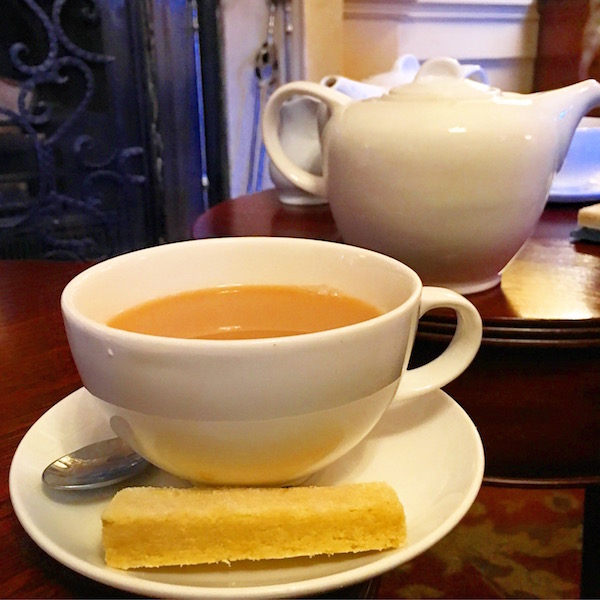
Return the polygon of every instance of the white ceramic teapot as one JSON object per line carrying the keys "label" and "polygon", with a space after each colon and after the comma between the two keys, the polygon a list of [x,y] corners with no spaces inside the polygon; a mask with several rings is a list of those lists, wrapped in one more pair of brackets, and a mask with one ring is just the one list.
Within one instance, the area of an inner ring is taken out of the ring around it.
{"label": "white ceramic teapot", "polygon": [[[424,63],[413,82],[394,89],[378,98],[356,101],[327,87],[309,82],[295,82],[282,86],[271,96],[263,115],[263,133],[266,149],[276,167],[294,184],[311,194],[327,197],[343,241],[391,255],[415,269],[426,284],[447,286],[466,294],[494,287],[500,280],[500,273],[531,234],[544,208],[554,175],[561,166],[578,122],[592,108],[600,104],[600,84],[592,79],[557,90],[532,94],[507,93],[480,82],[465,79],[460,64],[455,59],[435,58]],[[277,130],[282,103],[294,95],[306,95],[324,103],[331,114],[322,132],[323,175],[311,174],[294,164],[282,149]]]}

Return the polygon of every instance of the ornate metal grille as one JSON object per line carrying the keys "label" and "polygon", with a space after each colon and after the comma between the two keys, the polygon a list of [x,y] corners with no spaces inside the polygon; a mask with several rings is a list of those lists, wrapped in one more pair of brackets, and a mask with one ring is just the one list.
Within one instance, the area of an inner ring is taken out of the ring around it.
{"label": "ornate metal grille", "polygon": [[[143,246],[186,237],[190,220],[208,205],[204,131],[198,54],[198,29],[193,25],[198,6],[192,0],[2,0],[0,31],[0,257],[71,259],[99,259]],[[173,85],[175,64],[181,85]]]}

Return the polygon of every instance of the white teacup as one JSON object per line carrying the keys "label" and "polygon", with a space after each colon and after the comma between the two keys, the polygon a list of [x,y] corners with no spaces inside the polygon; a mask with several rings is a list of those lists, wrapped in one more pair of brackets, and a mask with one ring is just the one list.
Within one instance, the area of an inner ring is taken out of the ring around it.
{"label": "white teacup", "polygon": [[[250,237],[201,240],[169,244],[125,254],[95,265],[73,279],[63,291],[62,308],[70,347],[85,387],[95,396],[117,434],[151,462],[169,472],[193,482],[230,485],[274,485],[298,482],[330,464],[358,444],[372,429],[391,402],[439,388],[455,378],[470,364],[481,342],[481,318],[472,303],[448,289],[423,287],[416,273],[396,260],[368,250],[337,243],[303,239]],[[275,338],[238,340],[177,339],[123,331],[106,325],[107,320],[125,309],[155,298],[185,291],[231,284],[326,285],[377,306],[384,314],[356,324],[320,332]],[[420,367],[406,370],[420,314],[437,307],[449,307],[458,313],[458,327],[451,344],[438,358]]]}

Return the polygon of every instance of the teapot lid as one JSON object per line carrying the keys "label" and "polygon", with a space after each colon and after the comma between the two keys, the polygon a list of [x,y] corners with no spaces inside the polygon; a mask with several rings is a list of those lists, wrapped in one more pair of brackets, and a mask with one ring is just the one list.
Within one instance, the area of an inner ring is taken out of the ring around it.
{"label": "teapot lid", "polygon": [[460,64],[456,59],[442,57],[430,59],[424,62],[412,82],[392,89],[384,98],[409,100],[420,99],[429,100],[452,99],[464,99],[481,100],[490,99],[501,94],[500,90],[483,83],[465,78]]}

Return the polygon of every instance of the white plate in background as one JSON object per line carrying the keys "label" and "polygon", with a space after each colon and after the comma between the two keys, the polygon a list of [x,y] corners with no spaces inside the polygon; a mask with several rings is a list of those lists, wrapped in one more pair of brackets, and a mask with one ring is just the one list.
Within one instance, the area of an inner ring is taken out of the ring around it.
{"label": "white plate in background", "polygon": [[561,169],[554,177],[549,197],[549,202],[580,202],[600,200],[600,118],[594,117],[584,117],[575,132],[565,160]]}

